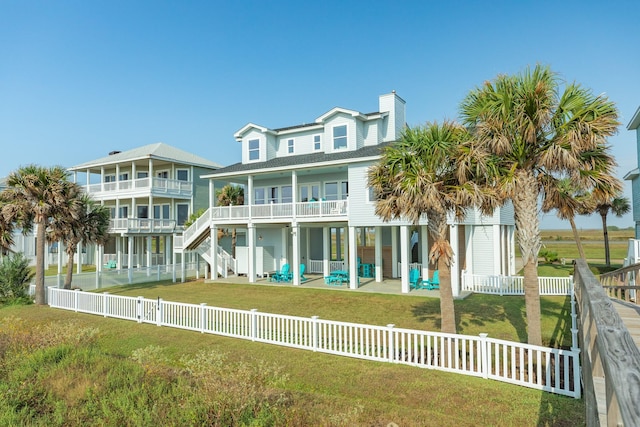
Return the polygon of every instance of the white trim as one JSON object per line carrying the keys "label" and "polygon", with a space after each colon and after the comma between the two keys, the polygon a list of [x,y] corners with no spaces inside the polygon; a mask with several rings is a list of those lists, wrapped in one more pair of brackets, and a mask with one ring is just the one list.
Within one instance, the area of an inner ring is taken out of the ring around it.
{"label": "white trim", "polygon": [[[331,139],[332,143],[331,148],[333,152],[343,151],[344,150],[348,150],[349,146],[349,123],[343,123],[341,124],[337,124],[331,127]],[[345,127],[345,135],[336,137],[335,132],[338,127]],[[336,138],[341,140],[344,138],[345,143],[344,147],[336,147]]]}
{"label": "white trim", "polygon": [[297,170],[329,166],[360,163],[374,161],[380,159],[380,155],[352,158],[313,163],[306,163],[286,166],[260,169],[253,169],[226,173],[201,175],[200,177],[204,179],[217,179],[229,177],[250,175],[257,175],[265,173],[271,173],[275,172]]}

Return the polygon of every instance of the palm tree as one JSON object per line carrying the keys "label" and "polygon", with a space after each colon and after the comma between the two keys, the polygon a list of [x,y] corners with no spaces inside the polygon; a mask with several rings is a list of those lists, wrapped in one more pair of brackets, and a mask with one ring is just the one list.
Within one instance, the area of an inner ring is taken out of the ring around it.
{"label": "palm tree", "polygon": [[578,250],[580,258],[586,259],[584,251],[578,231],[575,222],[575,216],[589,214],[592,210],[592,201],[590,194],[577,190],[568,178],[558,179],[549,177],[553,183],[547,183],[545,192],[546,196],[541,210],[546,213],[556,208],[558,218],[569,221]]}
{"label": "palm tree", "polygon": [[602,221],[605,250],[605,256],[606,266],[610,267],[610,256],[609,239],[607,225],[607,218],[609,211],[618,217],[621,217],[626,214],[631,210],[630,202],[628,198],[620,196],[613,195],[608,198],[604,198],[601,202],[596,205],[595,210],[601,215]]}
{"label": "palm tree", "polygon": [[465,128],[455,123],[447,121],[441,124],[428,122],[424,127],[405,128],[399,141],[384,148],[380,161],[368,170],[368,185],[373,188],[376,198],[375,213],[385,221],[401,217],[416,225],[425,214],[427,218],[429,234],[433,242],[429,255],[430,260],[440,272],[440,302],[442,322],[441,327],[443,332],[456,333],[455,314],[451,284],[451,269],[454,257],[453,251],[448,239],[447,216],[452,214],[459,219],[464,217],[466,208],[479,201],[479,196],[473,183],[464,183],[459,178],[460,167],[463,163],[458,161],[458,157],[461,152],[461,143],[469,139]]}
{"label": "palm tree", "polygon": [[[14,226],[13,222],[5,220],[4,215],[0,215],[0,258],[5,255],[6,255],[11,251],[11,247],[14,245],[14,241],[13,234]],[[1,207],[3,204],[2,197],[2,193],[0,193],[0,212],[3,212]]]}
{"label": "palm tree", "polygon": [[31,230],[35,224],[36,230],[36,248],[35,303],[41,305],[45,304],[44,271],[44,258],[46,235],[46,230],[50,223],[52,218],[68,210],[67,196],[70,183],[65,169],[58,166],[48,168],[34,165],[28,165],[20,168],[10,174],[6,181],[7,187],[3,192],[3,199],[5,203],[2,207],[2,214],[5,220],[16,224],[22,227],[23,231]]}
{"label": "palm tree", "polygon": [[68,212],[60,213],[53,218],[48,230],[49,241],[63,241],[68,258],[66,275],[64,285],[65,290],[71,288],[73,269],[73,261],[79,242],[86,246],[90,243],[103,244],[107,242],[110,216],[109,209],[105,206],[98,204],[87,195],[81,192],[80,186],[74,185],[69,188]]}
{"label": "palm tree", "polygon": [[594,96],[591,91],[575,83],[566,84],[563,91],[557,75],[545,66],[538,65],[517,75],[501,75],[470,92],[461,104],[461,117],[473,135],[475,142],[496,159],[499,171],[493,184],[503,201],[511,200],[513,204],[516,232],[524,264],[524,281],[528,335],[529,343],[541,345],[540,305],[537,266],[538,253],[541,246],[538,211],[538,199],[547,197],[543,187],[544,176],[565,176],[571,179],[577,188],[587,192],[594,188],[596,182],[591,178],[588,152],[605,148],[606,139],[616,133],[619,124],[617,107],[603,95]]}
{"label": "palm tree", "polygon": [[[229,206],[244,205],[244,187],[228,184],[221,189],[216,192],[216,196],[218,201],[219,206]],[[237,232],[236,228],[232,228],[232,240],[231,244],[232,248],[232,257],[236,257],[236,250]]]}

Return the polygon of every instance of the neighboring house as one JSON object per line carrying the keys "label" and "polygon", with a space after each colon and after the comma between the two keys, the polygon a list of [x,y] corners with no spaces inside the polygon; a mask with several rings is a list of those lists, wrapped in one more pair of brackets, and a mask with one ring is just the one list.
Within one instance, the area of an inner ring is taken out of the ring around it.
{"label": "neighboring house", "polygon": [[[358,273],[368,273],[378,283],[385,277],[402,279],[402,292],[409,292],[409,268],[422,268],[423,278],[429,274],[426,218],[415,228],[411,223],[399,220],[384,223],[374,212],[373,192],[367,185],[367,169],[380,158],[380,147],[398,139],[405,124],[405,101],[394,92],[379,97],[379,111],[367,113],[337,107],[320,116],[311,123],[277,129],[273,129],[249,123],[233,135],[241,144],[242,162],[219,169],[205,175],[212,188],[229,182],[245,185],[245,205],[226,207],[212,205],[202,219],[186,230],[183,237],[175,242],[175,251],[198,251],[212,266],[212,270],[226,274],[227,263],[219,256],[211,256],[218,245],[217,228],[236,228],[245,230],[244,247],[238,247],[237,273],[246,273],[250,282],[267,273],[280,270],[284,264],[290,264],[294,284],[300,284],[300,264],[305,264],[306,272],[327,275],[334,270],[347,270],[351,289],[358,286]],[[498,210],[489,218],[471,210],[464,222],[450,222],[450,238],[455,254],[452,281],[455,295],[459,294],[461,273],[463,269],[476,274],[507,275],[515,273],[513,210],[508,206]]]}
{"label": "neighboring house", "polygon": [[[634,264],[632,263],[640,262],[640,171],[638,167],[629,172],[623,178],[632,182],[632,196],[633,216],[635,232],[635,240],[630,241],[628,257],[625,263]],[[631,131],[635,130],[636,134],[636,145],[637,165],[640,165],[640,108],[638,108],[626,128]]]}
{"label": "neighboring house", "polygon": [[117,268],[130,268],[172,264],[175,260],[172,251],[174,233],[182,233],[182,226],[192,213],[209,206],[209,182],[200,176],[214,172],[221,165],[163,143],[156,143],[121,152],[113,151],[108,156],[68,168],[77,183],[84,184],[87,192],[93,199],[108,207],[111,213],[110,240],[104,247],[98,247],[98,266],[115,262]]}

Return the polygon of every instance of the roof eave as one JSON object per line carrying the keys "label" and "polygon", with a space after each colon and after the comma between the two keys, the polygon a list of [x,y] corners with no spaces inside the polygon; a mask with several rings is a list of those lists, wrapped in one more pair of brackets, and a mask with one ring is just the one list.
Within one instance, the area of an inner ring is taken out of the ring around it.
{"label": "roof eave", "polygon": [[635,169],[627,173],[623,178],[625,180],[632,180],[639,176],[640,174],[640,169],[638,168]]}
{"label": "roof eave", "polygon": [[632,118],[627,127],[628,130],[633,130],[637,129],[640,125],[640,108],[639,106]]}

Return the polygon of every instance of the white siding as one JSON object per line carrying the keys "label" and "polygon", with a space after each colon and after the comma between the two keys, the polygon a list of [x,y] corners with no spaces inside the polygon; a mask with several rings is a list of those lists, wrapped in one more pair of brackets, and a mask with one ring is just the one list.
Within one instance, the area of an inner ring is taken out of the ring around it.
{"label": "white siding", "polygon": [[473,226],[471,245],[474,256],[472,260],[472,274],[489,275],[495,274],[494,269],[493,231],[493,226]]}
{"label": "white siding", "polygon": [[382,123],[382,120],[378,119],[371,121],[365,122],[363,127],[364,133],[363,137],[364,137],[363,145],[366,146],[376,145],[380,143],[380,127]]}
{"label": "white siding", "polygon": [[[267,139],[265,135],[261,132],[255,129],[253,129],[244,135],[242,139],[242,163],[252,163],[260,161],[265,161],[267,158],[267,152],[272,153],[271,148],[267,149]],[[260,155],[259,160],[249,161],[249,140],[259,139],[260,143]]]}
{"label": "white siding", "polygon": [[[323,130],[310,130],[282,135],[278,136],[277,139],[275,155],[278,157],[284,157],[294,155],[309,154],[319,152],[314,150],[314,136],[320,134],[322,147],[323,148],[326,137]],[[294,139],[294,153],[288,153],[288,142],[290,139]]]}
{"label": "white siding", "polygon": [[400,225],[409,225],[411,222],[395,220],[390,222],[385,222],[375,214],[375,203],[368,200],[367,173],[369,166],[373,163],[361,163],[357,164],[353,164],[349,166],[349,225],[358,227],[363,226]]}
{"label": "white siding", "polygon": [[[324,132],[325,136],[324,141],[324,151],[328,153],[334,152],[333,145],[333,127],[347,124],[347,150],[355,150],[356,148],[357,133],[356,128],[356,120],[350,115],[343,113],[338,113],[325,122]],[[343,151],[343,149],[334,151],[338,152]]]}

